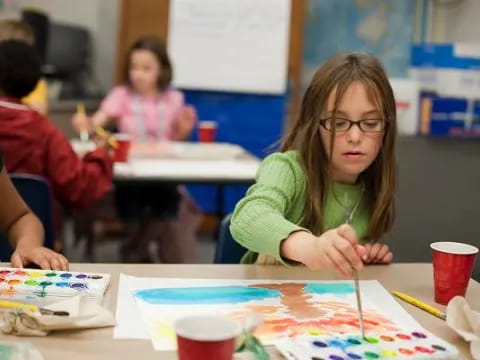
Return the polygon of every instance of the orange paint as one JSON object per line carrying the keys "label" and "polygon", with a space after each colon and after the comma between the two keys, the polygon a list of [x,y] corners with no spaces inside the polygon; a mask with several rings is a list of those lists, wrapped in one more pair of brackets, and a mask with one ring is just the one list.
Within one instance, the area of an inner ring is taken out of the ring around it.
{"label": "orange paint", "polygon": [[21,283],[21,281],[17,279],[11,279],[13,280],[9,280],[8,283],[8,284],[12,286],[17,285]]}

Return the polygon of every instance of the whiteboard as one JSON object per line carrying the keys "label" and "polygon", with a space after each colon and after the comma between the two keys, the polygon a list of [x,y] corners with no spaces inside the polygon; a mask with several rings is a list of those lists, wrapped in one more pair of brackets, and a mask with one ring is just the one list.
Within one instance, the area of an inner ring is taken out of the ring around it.
{"label": "whiteboard", "polygon": [[174,85],[179,88],[273,94],[285,93],[287,77],[291,0],[172,0],[169,13],[168,48],[174,68]]}

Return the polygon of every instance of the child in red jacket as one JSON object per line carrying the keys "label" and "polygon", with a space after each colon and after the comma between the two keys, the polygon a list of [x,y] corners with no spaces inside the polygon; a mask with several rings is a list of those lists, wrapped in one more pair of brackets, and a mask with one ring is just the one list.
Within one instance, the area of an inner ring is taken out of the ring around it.
{"label": "child in red jacket", "polygon": [[111,188],[113,162],[106,148],[100,147],[88,154],[82,159],[77,156],[66,137],[44,116],[21,103],[21,99],[34,88],[40,76],[40,63],[34,49],[30,46],[22,42],[12,40],[0,43],[0,146],[3,150],[5,159],[5,166],[9,173],[27,173],[41,176],[48,180],[51,186],[55,200],[60,204],[72,208],[81,208],[91,205]]}

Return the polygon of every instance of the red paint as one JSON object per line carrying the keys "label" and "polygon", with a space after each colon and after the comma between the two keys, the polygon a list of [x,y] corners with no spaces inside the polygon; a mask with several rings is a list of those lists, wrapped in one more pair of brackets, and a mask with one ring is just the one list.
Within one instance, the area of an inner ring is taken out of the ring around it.
{"label": "red paint", "polygon": [[411,340],[411,337],[409,335],[403,334],[397,334],[397,336],[399,339],[406,340]]}
{"label": "red paint", "polygon": [[403,348],[399,348],[398,350],[401,354],[408,355],[412,355],[416,352],[414,351],[409,349]]}
{"label": "red paint", "polygon": [[419,352],[431,354],[435,352],[436,351],[422,346],[415,346],[415,350],[419,351]]}
{"label": "red paint", "polygon": [[17,270],[15,273],[15,275],[22,276],[26,276],[27,274],[27,272],[21,270]]}

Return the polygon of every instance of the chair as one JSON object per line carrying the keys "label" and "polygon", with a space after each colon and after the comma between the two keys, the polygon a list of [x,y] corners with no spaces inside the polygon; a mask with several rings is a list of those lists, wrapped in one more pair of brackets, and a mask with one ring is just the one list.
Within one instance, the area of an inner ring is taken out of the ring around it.
{"label": "chair", "polygon": [[[44,246],[52,249],[54,245],[54,228],[53,221],[52,196],[49,183],[43,178],[39,176],[26,174],[9,174],[12,182],[17,191],[36,216],[38,217],[44,228],[45,237]],[[8,241],[3,238],[0,241],[0,259],[7,261],[10,257],[13,251]]]}
{"label": "chair", "polygon": [[223,219],[221,223],[220,228],[218,243],[215,252],[214,263],[219,264],[236,264],[240,263],[241,257],[245,254],[247,250],[235,241],[232,236],[229,229],[232,215],[228,213]]}

